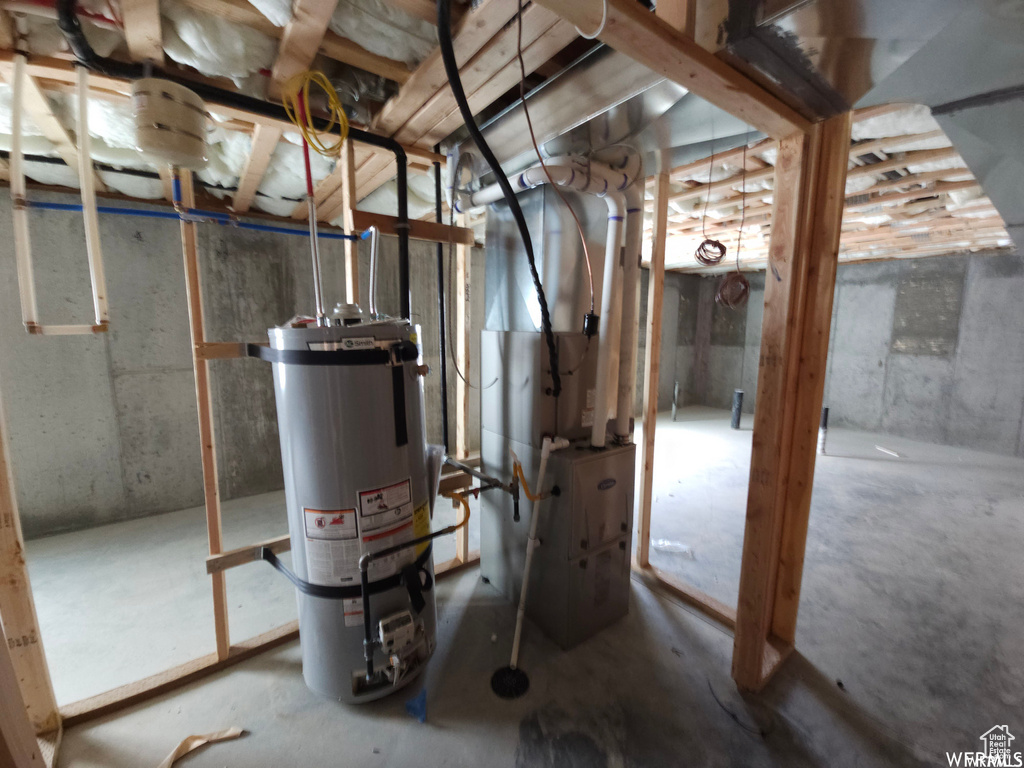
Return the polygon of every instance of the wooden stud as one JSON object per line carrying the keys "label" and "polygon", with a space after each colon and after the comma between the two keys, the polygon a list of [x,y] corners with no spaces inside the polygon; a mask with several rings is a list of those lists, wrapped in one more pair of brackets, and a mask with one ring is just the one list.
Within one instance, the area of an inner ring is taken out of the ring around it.
{"label": "wooden stud", "polygon": [[205,342],[199,343],[194,346],[195,355],[200,359],[206,360],[221,359],[239,359],[248,357],[247,348],[249,344],[255,344],[261,346],[269,346],[269,342],[264,340],[251,342]]}
{"label": "wooden stud", "polygon": [[794,642],[814,476],[817,436],[823,398],[838,258],[844,184],[842,147],[850,140],[850,118],[848,113],[831,119],[822,124],[820,158],[814,200],[804,200],[807,242],[801,245],[808,261],[804,303],[799,334],[795,393],[788,394],[796,399],[792,411],[793,431],[782,523],[782,532],[771,620],[771,634],[790,647]]}
{"label": "wooden stud", "polygon": [[816,433],[821,403],[849,149],[850,115],[846,113],[816,125],[809,135],[794,134],[779,143],[772,230],[766,287],[748,499],[732,671],[740,689],[760,691],[784,657],[791,638],[778,636],[773,627],[795,625],[795,604],[780,604],[775,596],[780,589],[790,598],[799,595],[799,578],[803,555],[801,527],[805,536],[814,461],[814,441],[808,456],[806,437],[809,418]]}
{"label": "wooden stud", "polygon": [[777,139],[795,132],[806,132],[812,124],[794,110],[737,71],[634,0],[581,1],[577,0],[536,0],[539,4],[551,9],[580,29],[596,31],[601,25],[603,13],[607,16],[599,39],[616,50],[632,58],[769,136]]}
{"label": "wooden stud", "polygon": [[160,10],[158,0],[122,0],[120,5],[125,37],[131,59],[136,62],[151,62],[158,66],[164,66]]}
{"label": "wooden stud", "polygon": [[646,347],[644,377],[643,428],[641,451],[640,507],[638,525],[636,558],[641,567],[649,566],[650,527],[653,492],[655,433],[658,410],[658,385],[660,369],[660,349],[661,343],[668,200],[669,194],[669,173],[663,172],[657,176],[654,201],[655,221],[648,289]]}
{"label": "wooden stud", "polygon": [[635,562],[632,569],[649,588],[666,592],[711,618],[730,631],[734,630],[736,618],[735,609],[674,576],[660,569],[649,565],[644,568]]}
{"label": "wooden stud", "polygon": [[[475,245],[475,234],[472,229],[460,227],[451,227],[447,225],[429,221],[410,220],[409,238],[413,239],[444,243],[452,242],[456,244]],[[353,214],[353,226],[355,232],[363,232],[371,226],[377,226],[383,234],[397,234],[396,226],[397,222],[397,217],[357,210]]]}
{"label": "wooden stud", "polygon": [[328,24],[339,0],[294,0],[292,4],[292,17],[284,29],[279,45],[277,57],[272,68],[269,95],[275,99],[280,99],[283,88],[292,77],[308,69],[314,59],[327,31]]}
{"label": "wooden stud", "polygon": [[206,568],[208,575],[251,562],[256,562],[260,560],[262,550],[267,549],[276,554],[291,550],[291,543],[289,534],[286,534],[251,545],[235,549],[215,555],[208,556],[206,560]]}
{"label": "wooden stud", "polygon": [[[350,234],[357,233],[354,218],[357,202],[355,198],[355,180],[356,164],[354,146],[352,140],[345,140],[339,161],[339,169],[341,177],[342,211],[344,229]],[[345,291],[347,304],[357,304],[360,298],[359,283],[359,241],[345,241]]]}
{"label": "wooden stud", "polygon": [[275,149],[282,135],[282,129],[276,126],[256,125],[253,133],[251,149],[241,176],[233,199],[232,206],[236,212],[243,213],[248,211],[264,176]]}
{"label": "wooden stud", "polygon": [[10,448],[8,430],[2,399],[0,393],[0,622],[2,626],[1,640],[6,635],[5,643],[19,683],[21,697],[32,728],[37,735],[56,730],[61,726],[38,623],[25,556],[25,550],[18,509],[13,467],[10,462]]}
{"label": "wooden stud", "polygon": [[18,680],[6,639],[0,628],[0,765],[12,768],[44,768],[45,764],[31,723],[28,719]]}
{"label": "wooden stud", "polygon": [[[196,223],[184,221],[180,224],[195,379],[208,539],[210,556],[222,553],[222,526],[212,407],[212,400],[207,360],[198,355],[197,348],[205,342],[201,281],[198,260]],[[226,590],[226,582],[223,572],[211,575],[217,658],[222,661],[228,658],[230,650]],[[195,196],[191,171],[183,171],[181,175],[182,201],[185,207],[195,207]]]}

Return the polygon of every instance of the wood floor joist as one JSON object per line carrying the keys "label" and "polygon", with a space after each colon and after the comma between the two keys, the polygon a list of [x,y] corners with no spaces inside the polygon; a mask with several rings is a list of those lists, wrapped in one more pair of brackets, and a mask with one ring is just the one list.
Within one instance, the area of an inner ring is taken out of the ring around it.
{"label": "wood floor joist", "polygon": [[338,0],[295,0],[292,4],[292,17],[286,26],[280,40],[277,57],[272,67],[271,78],[268,91],[271,98],[279,100],[285,86],[291,78],[309,68],[324,40],[331,17],[337,6]]}
{"label": "wood floor joist", "polygon": [[164,57],[160,11],[158,0],[121,0],[120,7],[125,37],[130,57],[137,62],[151,62],[158,67],[164,65]]}
{"label": "wood floor joist", "polygon": [[239,213],[244,213],[248,211],[264,176],[275,149],[282,135],[282,131],[278,126],[258,125],[254,129],[250,152],[240,177],[238,186],[232,201],[232,208]]}

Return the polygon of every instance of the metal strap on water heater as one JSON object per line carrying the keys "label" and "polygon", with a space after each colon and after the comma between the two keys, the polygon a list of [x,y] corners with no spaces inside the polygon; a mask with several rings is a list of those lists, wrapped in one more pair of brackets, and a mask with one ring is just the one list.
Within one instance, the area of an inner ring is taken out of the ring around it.
{"label": "metal strap on water heater", "polygon": [[[369,583],[367,592],[371,595],[382,593],[400,586],[405,586],[409,592],[411,602],[417,613],[423,608],[424,601],[421,593],[431,591],[433,584],[433,580],[425,566],[432,553],[432,544],[428,544],[424,551],[409,565],[393,576]],[[302,579],[284,565],[269,548],[264,547],[261,551],[261,558],[270,564],[292,582],[295,587],[305,594],[318,598],[335,600],[360,598],[362,594],[361,585],[345,586],[329,586],[310,583]],[[426,574],[425,584],[421,579],[421,574]]]}
{"label": "metal strap on water heater", "polygon": [[408,426],[406,416],[404,363],[418,360],[418,347],[412,341],[402,340],[386,348],[317,351],[309,350],[281,350],[254,344],[247,344],[247,355],[271,362],[289,365],[330,366],[392,365],[392,378],[395,436],[396,446],[405,446],[408,442]]}
{"label": "metal strap on water heater", "polygon": [[268,362],[296,365],[321,366],[352,366],[397,364],[414,361],[418,358],[418,350],[414,342],[408,341],[400,341],[388,348],[316,351],[310,350],[281,350],[254,344],[247,344],[247,356],[259,358]]}

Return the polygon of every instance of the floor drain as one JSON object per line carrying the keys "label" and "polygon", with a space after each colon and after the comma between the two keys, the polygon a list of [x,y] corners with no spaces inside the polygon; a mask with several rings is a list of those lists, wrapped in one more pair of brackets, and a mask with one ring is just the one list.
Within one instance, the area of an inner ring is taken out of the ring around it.
{"label": "floor drain", "polygon": [[527,692],[529,687],[529,678],[522,670],[509,667],[499,668],[492,676],[491,681],[492,690],[500,697],[507,699],[519,698]]}

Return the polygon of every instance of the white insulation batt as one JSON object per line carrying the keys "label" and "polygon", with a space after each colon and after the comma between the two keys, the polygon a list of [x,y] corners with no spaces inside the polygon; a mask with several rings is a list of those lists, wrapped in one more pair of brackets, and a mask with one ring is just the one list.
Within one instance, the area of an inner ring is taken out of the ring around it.
{"label": "white insulation batt", "polygon": [[162,0],[161,5],[164,49],[168,57],[181,64],[192,67],[209,76],[221,76],[230,78],[241,88],[255,85],[248,82],[249,78],[271,67],[276,57],[278,41],[258,31],[206,14],[196,12],[170,0]]}
{"label": "white insulation batt", "polygon": [[340,0],[328,27],[336,33],[356,42],[373,53],[404,62],[412,66],[419,64],[437,45],[436,27],[380,0]]}

